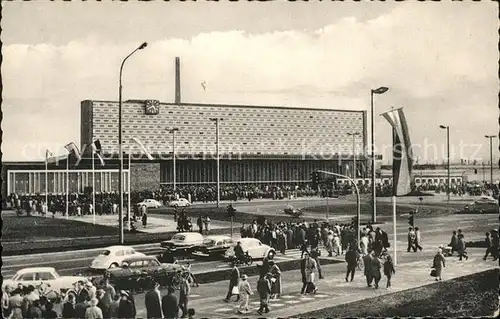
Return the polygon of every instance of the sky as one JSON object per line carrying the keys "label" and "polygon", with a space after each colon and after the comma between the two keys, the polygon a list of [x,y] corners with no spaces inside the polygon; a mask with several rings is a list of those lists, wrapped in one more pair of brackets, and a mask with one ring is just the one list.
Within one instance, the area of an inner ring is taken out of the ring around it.
{"label": "sky", "polygon": [[[122,59],[145,40],[150,45],[128,60],[123,79],[124,99],[155,99],[165,102],[174,101],[174,57],[181,57],[182,102],[239,104],[365,110],[370,109],[370,90],[382,86],[389,87],[389,92],[375,96],[375,137],[377,153],[383,154],[385,164],[391,157],[391,127],[379,114],[394,108],[404,107],[417,163],[441,163],[446,156],[446,133],[439,125],[450,125],[451,160],[489,161],[489,145],[485,134],[494,135],[499,133],[498,82],[498,8],[494,2],[389,2],[379,3],[330,2],[288,3],[283,1],[223,3],[203,2],[150,2],[146,3],[102,2],[3,2],[2,32],[3,122],[2,160],[43,160],[46,147],[55,153],[64,154],[63,146],[71,141],[80,142],[80,101],[87,99],[102,100],[117,100],[119,67]],[[494,138],[493,157],[498,158],[498,138]]]}

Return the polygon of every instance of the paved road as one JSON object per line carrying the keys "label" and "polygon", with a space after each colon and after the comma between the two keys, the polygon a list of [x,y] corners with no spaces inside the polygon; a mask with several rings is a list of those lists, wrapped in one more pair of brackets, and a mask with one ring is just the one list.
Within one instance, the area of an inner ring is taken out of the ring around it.
{"label": "paved road", "polygon": [[[474,240],[479,240],[483,238],[486,231],[498,227],[498,217],[495,215],[451,215],[417,220],[417,225],[421,226],[422,238],[424,247],[432,247],[432,252],[440,244],[447,244],[451,236],[451,232],[455,229],[461,228],[465,233],[467,241]],[[9,256],[3,258],[2,274],[7,278],[13,275],[17,271],[23,268],[41,266],[48,266],[55,267],[62,275],[69,275],[84,270],[89,266],[92,259],[96,257],[102,249],[91,249],[56,253],[40,254],[21,256]],[[397,243],[396,247],[399,252],[406,251],[407,245],[406,240],[407,224],[402,222],[397,224]],[[213,261],[200,263],[196,262],[193,266],[194,272],[207,270],[216,267],[227,267],[227,265],[221,262]],[[154,243],[134,246],[138,251],[143,252],[149,255],[156,255],[159,251],[159,243]],[[392,224],[379,225],[388,233],[392,251],[393,247]],[[289,259],[291,255],[286,257],[276,257]]]}

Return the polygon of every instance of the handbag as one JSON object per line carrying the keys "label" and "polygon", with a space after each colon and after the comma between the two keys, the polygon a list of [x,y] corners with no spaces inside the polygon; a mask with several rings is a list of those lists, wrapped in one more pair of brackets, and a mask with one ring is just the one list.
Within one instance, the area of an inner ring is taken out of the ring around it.
{"label": "handbag", "polygon": [[239,293],[239,288],[238,286],[234,286],[232,289],[231,294],[234,295],[238,295]]}
{"label": "handbag", "polygon": [[431,271],[430,276],[435,277],[437,277],[437,270],[433,268]]}

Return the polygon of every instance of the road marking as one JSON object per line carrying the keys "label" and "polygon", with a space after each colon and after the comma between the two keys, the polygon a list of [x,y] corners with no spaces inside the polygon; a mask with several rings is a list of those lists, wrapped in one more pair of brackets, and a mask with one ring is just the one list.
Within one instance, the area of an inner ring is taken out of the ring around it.
{"label": "road marking", "polygon": [[292,299],[296,298],[296,296],[290,295],[284,295],[286,296],[282,296],[281,298],[286,299]]}
{"label": "road marking", "polygon": [[198,294],[192,294],[188,296],[192,297],[200,297],[200,295]]}
{"label": "road marking", "polygon": [[316,294],[318,295],[314,295],[318,298],[325,298],[330,297],[328,295],[320,294]]}
{"label": "road marking", "polygon": [[309,300],[307,301],[311,300],[314,300],[314,298],[310,297],[300,297],[300,300]]}
{"label": "road marking", "polygon": [[285,302],[287,304],[296,304],[301,302],[298,300],[290,300]]}
{"label": "road marking", "polygon": [[250,303],[254,305],[258,305],[261,303],[258,301],[254,301]]}
{"label": "road marking", "polygon": [[285,304],[278,303],[276,304],[271,305],[277,307],[285,306]]}
{"label": "road marking", "polygon": [[217,308],[219,309],[215,309],[214,312],[224,312],[231,311],[234,309],[232,308]]}

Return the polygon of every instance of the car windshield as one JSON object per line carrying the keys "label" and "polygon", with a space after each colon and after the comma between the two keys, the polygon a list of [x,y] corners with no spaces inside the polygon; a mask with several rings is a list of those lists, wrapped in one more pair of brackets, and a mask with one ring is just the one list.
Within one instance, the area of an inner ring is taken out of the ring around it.
{"label": "car windshield", "polygon": [[216,241],[212,239],[205,239],[203,242],[203,244],[208,245],[215,245]]}
{"label": "car windshield", "polygon": [[108,250],[104,250],[106,251],[103,251],[99,254],[102,256],[108,256],[112,253]]}
{"label": "car windshield", "polygon": [[183,235],[174,235],[172,238],[172,240],[175,240],[184,241],[186,237]]}

